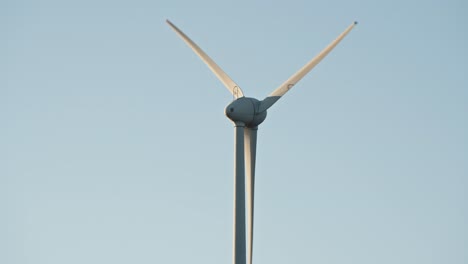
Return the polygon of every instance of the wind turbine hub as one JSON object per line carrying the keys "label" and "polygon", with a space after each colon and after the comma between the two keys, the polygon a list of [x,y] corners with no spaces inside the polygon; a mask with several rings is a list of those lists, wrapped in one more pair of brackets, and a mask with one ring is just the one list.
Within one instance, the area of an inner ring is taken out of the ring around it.
{"label": "wind turbine hub", "polygon": [[254,98],[242,97],[237,99],[228,105],[225,110],[225,113],[228,118],[235,123],[240,122],[244,123],[248,127],[255,127],[262,123],[265,119],[267,115],[267,111],[260,112],[259,109],[260,105],[260,101]]}

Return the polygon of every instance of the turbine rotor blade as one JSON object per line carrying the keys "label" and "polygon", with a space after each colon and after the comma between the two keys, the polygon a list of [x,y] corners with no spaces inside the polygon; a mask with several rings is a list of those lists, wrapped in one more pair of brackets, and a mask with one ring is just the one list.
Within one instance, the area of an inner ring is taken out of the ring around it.
{"label": "turbine rotor blade", "polygon": [[334,49],[336,45],[340,43],[343,38],[353,29],[357,22],[353,22],[350,26],[348,26],[344,32],[343,32],[332,42],[323,50],[315,57],[304,66],[297,72],[293,75],[261,102],[260,107],[260,112],[267,110],[269,108],[287,92],[298,82],[326,56],[330,52]]}
{"label": "turbine rotor blade", "polygon": [[226,87],[233,95],[236,99],[244,96],[244,95],[240,87],[220,68],[203,50],[186,35],[178,28],[168,20],[165,20],[168,24],[186,43],[200,58]]}
{"label": "turbine rotor blade", "polygon": [[246,128],[244,131],[245,153],[246,184],[247,198],[246,196],[247,204],[247,263],[252,264],[253,248],[253,236],[254,214],[254,198],[255,176],[256,152],[257,136],[257,132],[258,128],[256,127],[254,128]]}

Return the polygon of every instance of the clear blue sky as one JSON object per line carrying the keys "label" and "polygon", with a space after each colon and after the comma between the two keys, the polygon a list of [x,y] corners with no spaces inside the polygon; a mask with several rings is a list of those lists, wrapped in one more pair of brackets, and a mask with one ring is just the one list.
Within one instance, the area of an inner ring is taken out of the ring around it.
{"label": "clear blue sky", "polygon": [[0,264],[198,263],[209,264],[232,263],[233,129],[223,110],[232,98],[227,90],[164,21],[168,17],[203,48],[242,88],[247,95],[262,99],[302,66],[355,20],[361,22],[332,53],[269,111],[267,119],[260,128],[258,150],[254,263],[387,264],[441,263],[468,264],[468,48],[468,3],[462,0],[418,1],[219,1],[112,1],[108,0],[52,1],[5,0],[0,3],[0,188]]}

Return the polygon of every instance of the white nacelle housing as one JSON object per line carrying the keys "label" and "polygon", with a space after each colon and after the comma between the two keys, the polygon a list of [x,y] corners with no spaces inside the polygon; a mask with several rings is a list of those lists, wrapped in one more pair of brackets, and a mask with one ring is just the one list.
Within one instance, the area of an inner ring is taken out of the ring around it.
{"label": "white nacelle housing", "polygon": [[228,118],[234,122],[240,122],[244,123],[247,127],[255,127],[262,123],[265,119],[267,114],[266,111],[259,112],[260,101],[254,98],[242,97],[229,104],[225,109],[225,113]]}

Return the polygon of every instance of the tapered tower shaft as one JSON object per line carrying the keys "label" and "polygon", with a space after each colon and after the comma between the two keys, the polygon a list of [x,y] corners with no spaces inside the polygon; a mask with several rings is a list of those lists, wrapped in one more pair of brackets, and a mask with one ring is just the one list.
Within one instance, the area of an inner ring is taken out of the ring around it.
{"label": "tapered tower shaft", "polygon": [[234,183],[234,227],[233,234],[234,232],[233,247],[233,264],[246,264],[246,228],[245,205],[245,167],[244,144],[244,134],[245,124],[241,122],[235,122],[235,138]]}

